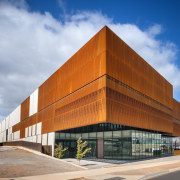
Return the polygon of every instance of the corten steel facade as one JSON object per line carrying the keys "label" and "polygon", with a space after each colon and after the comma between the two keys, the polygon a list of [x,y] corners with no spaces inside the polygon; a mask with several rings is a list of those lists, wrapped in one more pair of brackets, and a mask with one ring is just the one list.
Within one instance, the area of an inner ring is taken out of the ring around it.
{"label": "corten steel facade", "polygon": [[[137,132],[141,131],[154,133],[166,137],[180,136],[180,103],[173,99],[173,86],[134,51],[114,33],[107,27],[105,26],[75,54],[51,76],[33,93],[4,120],[0,125],[0,141],[4,141],[21,140],[40,143],[54,147],[55,135],[59,136],[58,133],[67,130],[82,127],[89,127],[89,125],[95,125],[99,126],[100,124],[121,125],[120,131],[126,130],[131,129],[131,136],[137,129]],[[104,158],[103,150],[104,146],[102,137],[98,139],[96,135],[96,157]],[[116,131],[116,128],[111,131]],[[106,130],[102,130],[104,133]]]}

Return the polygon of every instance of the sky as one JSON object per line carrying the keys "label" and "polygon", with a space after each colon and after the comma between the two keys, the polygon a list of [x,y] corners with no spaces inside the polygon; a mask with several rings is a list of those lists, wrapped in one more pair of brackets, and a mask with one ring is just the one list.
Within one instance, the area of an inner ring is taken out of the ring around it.
{"label": "sky", "polygon": [[110,28],[162,75],[173,85],[174,89],[173,95],[176,100],[180,101],[180,38],[179,34],[180,24],[180,0],[174,0],[105,0],[15,0],[0,0],[0,122],[7,116],[52,74],[105,25]]}

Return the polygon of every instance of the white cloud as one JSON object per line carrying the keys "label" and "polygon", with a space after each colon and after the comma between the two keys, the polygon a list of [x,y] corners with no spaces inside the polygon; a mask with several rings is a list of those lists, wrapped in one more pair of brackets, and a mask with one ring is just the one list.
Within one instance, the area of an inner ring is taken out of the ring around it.
{"label": "white cloud", "polygon": [[62,9],[64,15],[65,13],[66,15],[66,6],[65,1],[61,0],[58,0],[58,4],[61,9]]}
{"label": "white cloud", "polygon": [[156,24],[143,31],[137,26],[133,24],[126,24],[114,23],[112,19],[99,12],[81,12],[71,15],[64,15],[64,19],[60,20],[53,18],[51,14],[47,12],[44,14],[37,12],[28,11],[28,5],[23,1],[18,1],[22,3],[15,4],[16,1],[4,1],[4,3],[0,3],[0,85],[0,119],[7,115],[42,83],[83,45],[96,33],[105,25],[107,25],[119,36],[126,42],[148,62],[173,84],[175,88],[175,92],[179,94],[180,80],[180,71],[175,63],[177,50],[176,46],[170,42],[161,42],[156,36],[162,32],[162,28],[160,25]]}

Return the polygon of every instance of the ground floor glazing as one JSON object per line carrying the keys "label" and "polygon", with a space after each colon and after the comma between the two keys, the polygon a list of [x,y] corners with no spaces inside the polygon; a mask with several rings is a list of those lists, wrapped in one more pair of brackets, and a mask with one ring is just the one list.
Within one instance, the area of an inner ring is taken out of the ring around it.
{"label": "ground floor glazing", "polygon": [[91,149],[91,152],[86,155],[87,158],[94,158],[117,159],[138,159],[142,158],[155,157],[165,155],[172,155],[172,137],[169,137],[159,132],[125,126],[116,124],[108,123],[103,123],[81,127],[60,131],[55,132],[55,144],[61,143],[64,147],[68,147],[68,149],[65,153],[65,158],[69,157],[74,158],[76,154],[76,142],[79,137],[82,137],[82,139],[87,141],[88,145]]}

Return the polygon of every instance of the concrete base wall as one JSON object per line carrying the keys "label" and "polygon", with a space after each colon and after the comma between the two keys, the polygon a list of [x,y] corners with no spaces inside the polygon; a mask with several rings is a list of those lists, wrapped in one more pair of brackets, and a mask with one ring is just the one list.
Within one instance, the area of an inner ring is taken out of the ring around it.
{"label": "concrete base wall", "polygon": [[24,141],[14,141],[10,142],[4,142],[0,145],[5,146],[20,146],[35,150],[41,152],[42,152],[42,147],[40,143],[36,143]]}
{"label": "concrete base wall", "polygon": [[51,156],[52,156],[52,145],[42,145],[41,143],[37,143],[25,141],[13,141],[11,142],[6,142],[0,143],[0,146],[20,146],[35,150]]}
{"label": "concrete base wall", "polygon": [[42,153],[52,156],[52,146],[50,145],[43,145],[42,148]]}

